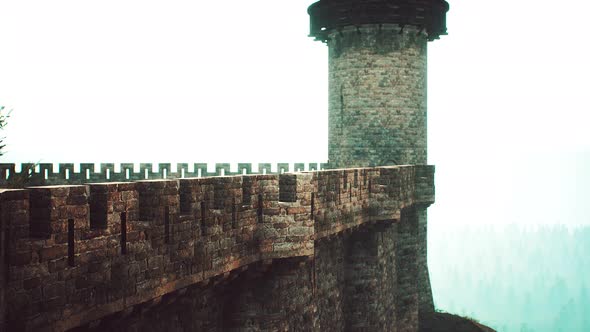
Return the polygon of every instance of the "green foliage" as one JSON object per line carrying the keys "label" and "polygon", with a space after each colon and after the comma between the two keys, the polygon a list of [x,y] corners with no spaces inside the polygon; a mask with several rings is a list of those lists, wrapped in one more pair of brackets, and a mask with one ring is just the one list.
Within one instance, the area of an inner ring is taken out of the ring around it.
{"label": "green foliage", "polygon": [[[7,113],[4,112],[5,107],[4,106],[0,106],[0,130],[4,129],[4,128],[7,124],[7,120],[10,116],[10,111]],[[4,153],[3,154],[3,149],[5,146],[5,144],[3,142],[5,137],[0,137],[0,155],[1,157]]]}
{"label": "green foliage", "polygon": [[[9,188],[24,188],[25,186],[36,185],[43,185],[42,181],[38,181],[34,182],[32,177],[34,169],[36,165],[35,163],[28,163],[23,165],[23,167],[20,173],[11,173],[8,178],[6,184],[2,187]],[[5,112],[5,107],[0,105],[0,130],[2,130],[6,127],[8,119],[12,110]],[[5,137],[0,137],[0,157],[4,154],[3,148],[7,145],[4,142]]]}

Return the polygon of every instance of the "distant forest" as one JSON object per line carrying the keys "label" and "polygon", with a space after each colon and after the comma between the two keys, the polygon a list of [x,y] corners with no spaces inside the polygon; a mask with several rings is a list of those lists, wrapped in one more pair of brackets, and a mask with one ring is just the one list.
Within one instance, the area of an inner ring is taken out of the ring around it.
{"label": "distant forest", "polygon": [[436,309],[471,317],[501,332],[565,332],[590,331],[590,299],[588,286],[590,286],[590,227],[568,228],[564,226],[541,226],[533,228],[514,225],[486,226],[468,226],[435,224],[431,223],[429,227],[429,267]]}

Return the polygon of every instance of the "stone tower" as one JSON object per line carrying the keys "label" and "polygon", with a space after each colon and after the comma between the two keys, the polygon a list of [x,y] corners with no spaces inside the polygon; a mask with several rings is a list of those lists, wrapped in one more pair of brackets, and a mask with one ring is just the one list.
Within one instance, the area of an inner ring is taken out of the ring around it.
{"label": "stone tower", "polygon": [[335,168],[414,164],[427,164],[427,128],[426,124],[427,90],[426,78],[427,64],[427,41],[436,39],[446,33],[446,13],[449,7],[445,0],[322,0],[310,6],[308,10],[310,17],[310,35],[327,44],[329,48],[329,164]]}
{"label": "stone tower", "polygon": [[[341,168],[394,165],[418,165],[427,163],[427,42],[446,34],[446,16],[449,6],[445,0],[321,0],[311,5],[308,10],[310,17],[310,36],[327,44],[329,48],[329,164],[331,168]],[[407,220],[402,222],[398,236],[403,241],[412,241],[416,249],[414,255],[417,266],[418,311],[430,311],[434,310],[427,263],[427,206],[418,205],[406,212]],[[374,240],[370,237],[360,240],[370,242]]]}

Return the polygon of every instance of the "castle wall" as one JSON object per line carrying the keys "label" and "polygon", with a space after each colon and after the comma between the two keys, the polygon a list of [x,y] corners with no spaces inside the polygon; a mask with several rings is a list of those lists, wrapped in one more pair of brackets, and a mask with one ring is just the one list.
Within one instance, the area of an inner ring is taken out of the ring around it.
{"label": "castle wall", "polygon": [[183,331],[200,331],[209,332],[224,331],[223,319],[223,310],[227,297],[225,285],[216,285],[203,284],[190,286],[178,292],[170,293],[105,317],[74,328],[70,331],[93,331],[98,332],[102,331],[125,332],[145,332],[168,331],[172,332]]}
{"label": "castle wall", "polygon": [[336,331],[344,331],[346,326],[345,318],[346,320],[345,272],[345,256],[348,236],[338,236],[327,239],[318,242],[315,249],[314,262],[315,266],[314,275],[315,286],[314,293],[317,305],[320,330],[329,332]]}
{"label": "castle wall", "polygon": [[147,163],[122,163],[118,164],[110,163],[101,163],[97,170],[94,163],[60,163],[56,165],[51,163],[41,163],[33,165],[25,163],[20,164],[20,169],[17,170],[17,164],[11,163],[0,163],[0,186],[8,186],[13,178],[27,178],[29,185],[66,185],[92,183],[116,182],[169,179],[239,175],[252,175],[280,174],[292,172],[323,170],[328,166],[324,163],[260,163],[256,164],[248,163],[216,163],[210,172],[207,163],[178,163],[174,165],[170,163],[161,163],[157,164]]}
{"label": "castle wall", "polygon": [[418,248],[417,258],[418,272],[418,281],[419,311],[421,313],[429,313],[434,312],[434,304],[430,280],[427,258],[427,211],[426,207],[420,206],[416,206],[416,210],[418,221],[418,234],[417,238]]}
{"label": "castle wall", "polygon": [[[368,322],[369,326],[393,326],[387,315],[387,301],[397,297],[396,271],[409,262],[391,263],[395,257],[388,255],[404,249],[395,249],[395,229],[403,224],[402,209],[419,204],[431,204],[434,192],[430,187],[433,171],[432,166],[399,166],[274,175],[240,176],[62,186],[37,187],[0,193],[1,222],[5,230],[7,261],[4,293],[5,325],[12,331],[45,329],[51,331],[61,331],[81,326],[100,326],[121,317],[140,317],[124,321],[129,325],[141,327],[178,326],[178,330],[238,330],[245,325],[254,326],[251,330],[320,329],[346,330],[351,322],[348,316],[362,318],[352,306],[360,300],[368,305],[381,304]],[[347,258],[358,247],[352,239],[360,232],[367,232],[370,242],[366,253],[375,268],[367,278],[387,285],[381,299],[365,298],[352,287],[361,261]],[[193,319],[169,308],[178,302],[168,299],[181,299],[182,306],[203,314]],[[167,305],[157,312],[157,322],[140,320],[156,305]],[[196,295],[214,298],[204,300],[191,299]],[[286,308],[297,315],[284,315]],[[416,288],[406,287],[407,291],[416,292]]]}
{"label": "castle wall", "polygon": [[418,282],[417,278],[419,274],[417,261],[418,247],[417,237],[418,235],[418,222],[415,207],[411,206],[402,210],[402,221],[398,227],[398,236],[399,240],[396,255],[399,257],[396,260],[396,269],[400,272],[396,282],[397,290],[396,299],[397,303],[396,310],[396,315],[398,319],[399,325],[403,327],[402,331],[416,331],[418,328],[417,322],[418,322],[419,307]]}
{"label": "castle wall", "polygon": [[81,331],[168,331],[172,332],[193,331],[317,331],[316,308],[312,293],[312,283],[310,277],[312,262],[304,258],[278,260],[268,263],[254,264],[227,277],[215,278],[208,282],[201,283],[130,308],[127,312],[118,313],[74,329]]}
{"label": "castle wall", "polygon": [[395,241],[395,235],[391,233],[385,241],[383,237],[383,230],[364,229],[351,235],[349,246],[346,257],[346,292],[347,310],[345,316],[347,330],[354,331],[391,331],[396,324],[395,309],[395,264],[393,264],[394,252],[392,245]]}

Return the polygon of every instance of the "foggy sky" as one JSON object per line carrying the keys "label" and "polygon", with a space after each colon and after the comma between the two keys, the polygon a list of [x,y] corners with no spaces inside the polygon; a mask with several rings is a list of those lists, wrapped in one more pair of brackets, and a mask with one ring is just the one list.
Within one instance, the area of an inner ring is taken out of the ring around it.
{"label": "foggy sky", "polygon": [[[308,38],[307,1],[116,1],[30,0],[0,4],[0,104],[13,109],[6,131],[6,154],[0,162],[316,162],[327,160],[327,46]],[[430,210],[430,223],[590,223],[589,184],[590,150],[588,86],[590,52],[586,44],[586,18],[590,5],[584,1],[503,0],[491,2],[451,0],[447,19],[449,35],[429,44],[428,93],[429,163],[436,165],[437,202]]]}

